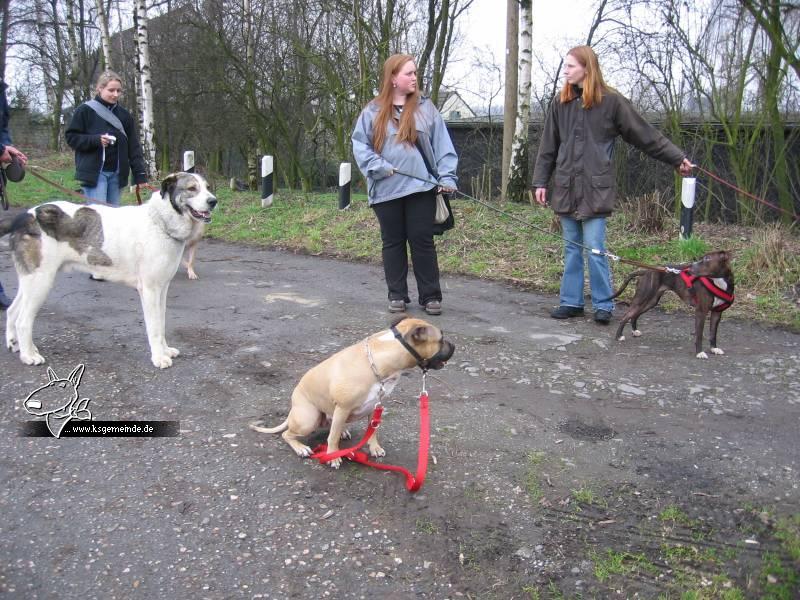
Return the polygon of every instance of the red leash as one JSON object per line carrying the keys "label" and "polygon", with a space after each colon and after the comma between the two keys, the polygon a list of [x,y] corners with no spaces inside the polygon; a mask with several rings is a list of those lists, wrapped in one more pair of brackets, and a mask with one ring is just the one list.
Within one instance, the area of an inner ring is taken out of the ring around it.
{"label": "red leash", "polygon": [[737,192],[745,196],[763,204],[773,209],[791,215],[795,221],[800,220],[800,216],[778,206],[768,202],[765,200],[740,188],[733,184],[721,178],[696,164],[692,166],[717,181],[733,189]]}
{"label": "red leash", "polygon": [[420,395],[420,430],[417,472],[413,474],[403,467],[373,462],[369,458],[368,453],[358,450],[365,445],[379,426],[383,408],[379,403],[376,407],[367,429],[361,440],[353,447],[338,450],[329,454],[327,452],[327,444],[321,444],[314,449],[314,453],[309,457],[319,460],[322,464],[341,457],[378,469],[400,472],[406,477],[406,489],[412,493],[419,490],[423,485],[427,470],[430,434],[429,417],[429,398],[427,393],[424,389]]}

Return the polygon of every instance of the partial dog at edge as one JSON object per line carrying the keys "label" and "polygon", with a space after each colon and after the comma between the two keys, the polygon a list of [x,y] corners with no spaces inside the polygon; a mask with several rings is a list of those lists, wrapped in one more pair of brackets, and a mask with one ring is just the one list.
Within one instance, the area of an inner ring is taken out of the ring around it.
{"label": "partial dog at edge", "polygon": [[62,201],[46,203],[33,208],[11,220],[0,221],[0,237],[10,233],[13,257],[19,280],[19,290],[6,316],[6,344],[11,351],[19,351],[21,362],[30,365],[42,364],[46,361],[32,341],[33,323],[53,284],[59,270],[77,269],[137,288],[140,295],[153,366],[168,368],[180,351],[167,345],[165,338],[166,303],[168,287],[179,266],[186,242],[198,228],[211,221],[211,213],[218,202],[203,177],[188,173],[175,173],[167,176],[148,202],[140,206],[111,207],[99,204],[83,205]]}
{"label": "partial dog at edge", "polygon": [[[402,372],[417,366],[417,360],[394,335],[393,328],[427,363],[427,369],[441,369],[454,353],[455,346],[444,338],[440,330],[424,320],[402,316],[392,326],[336,353],[311,369],[302,377],[292,394],[290,411],[286,420],[276,427],[266,428],[261,420],[251,423],[250,428],[263,433],[279,433],[299,456],[306,457],[312,455],[312,449],[298,440],[329,424],[330,430],[327,440],[328,453],[338,451],[340,439],[351,437],[344,425],[360,417],[369,419],[376,405],[393,390]],[[372,457],[385,456],[385,451],[378,443],[377,430],[368,442],[369,452]],[[339,468],[342,461],[338,458],[328,462],[334,468]]]}
{"label": "partial dog at edge", "polygon": [[656,306],[666,291],[674,291],[687,305],[695,307],[695,350],[697,358],[704,359],[709,357],[702,349],[703,330],[707,314],[710,312],[710,341],[712,354],[723,355],[724,351],[717,346],[717,332],[722,312],[732,304],[734,292],[734,278],[730,263],[730,254],[725,251],[717,251],[706,254],[699,261],[674,267],[681,270],[681,274],[647,270],[639,270],[630,274],[619,289],[610,299],[619,296],[634,278],[638,278],[635,294],[628,309],[622,318],[616,334],[617,341],[624,341],[623,329],[630,320],[634,338],[641,335],[636,323],[639,316]]}

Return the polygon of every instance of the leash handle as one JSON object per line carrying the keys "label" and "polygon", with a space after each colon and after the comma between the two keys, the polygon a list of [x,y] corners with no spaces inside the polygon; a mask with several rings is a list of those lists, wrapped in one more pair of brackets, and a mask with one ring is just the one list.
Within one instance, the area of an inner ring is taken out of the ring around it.
{"label": "leash handle", "polygon": [[412,473],[404,467],[373,462],[366,453],[360,450],[379,426],[382,409],[381,405],[376,406],[368,428],[360,442],[351,448],[341,449],[335,452],[327,453],[327,444],[321,444],[315,448],[313,453],[310,457],[324,463],[340,457],[381,470],[398,472],[404,475],[406,488],[410,492],[414,493],[421,489],[426,477],[429,452],[430,434],[429,409],[429,398],[427,392],[423,391],[420,395],[420,425],[419,448],[416,475]]}

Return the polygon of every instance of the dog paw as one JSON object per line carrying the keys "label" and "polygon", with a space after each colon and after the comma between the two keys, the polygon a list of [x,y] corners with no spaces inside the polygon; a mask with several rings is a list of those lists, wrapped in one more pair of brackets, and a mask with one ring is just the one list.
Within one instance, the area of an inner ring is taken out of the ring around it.
{"label": "dog paw", "polygon": [[344,439],[348,440],[352,438],[351,433],[349,430],[345,429],[341,434],[341,439],[346,440]]}
{"label": "dog paw", "polygon": [[642,333],[640,330],[636,329],[637,330],[633,330],[632,335],[635,337],[639,337],[643,334]]}
{"label": "dog paw", "polygon": [[696,354],[696,358],[701,359],[708,359],[708,355],[703,351],[700,352]]}
{"label": "dog paw", "polygon": [[336,458],[332,460],[327,463],[334,469],[339,469],[342,463],[342,459],[340,458]]}
{"label": "dog paw", "polygon": [[624,335],[618,336],[617,341],[621,342],[626,340],[624,339],[626,339]]}
{"label": "dog paw", "polygon": [[194,270],[191,269],[187,271],[187,273],[188,279],[193,280],[197,280],[200,278],[199,277]]}
{"label": "dog paw", "polygon": [[724,355],[725,353],[721,348],[713,347],[711,349],[712,354],[719,355]]}
{"label": "dog paw", "polygon": [[379,445],[375,444],[369,446],[369,452],[372,457],[383,457],[386,455],[386,451]]}
{"label": "dog paw", "polygon": [[172,360],[169,356],[165,355],[152,355],[151,360],[154,366],[161,369],[165,369],[172,366]]}
{"label": "dog paw", "polygon": [[297,455],[302,458],[306,458],[312,455],[313,453],[312,449],[308,446],[299,444],[293,447]]}
{"label": "dog paw", "polygon": [[171,358],[174,358],[180,355],[180,351],[178,349],[166,346],[164,349],[164,354],[165,354]]}
{"label": "dog paw", "polygon": [[46,362],[43,356],[36,351],[29,354],[20,353],[20,359],[24,364],[33,366],[38,365],[44,364]]}

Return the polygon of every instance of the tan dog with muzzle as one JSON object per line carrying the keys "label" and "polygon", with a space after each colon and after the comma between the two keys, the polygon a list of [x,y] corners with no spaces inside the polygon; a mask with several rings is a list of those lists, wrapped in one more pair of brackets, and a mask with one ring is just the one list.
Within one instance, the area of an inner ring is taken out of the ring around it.
{"label": "tan dog with muzzle", "polygon": [[[350,437],[345,425],[359,417],[369,418],[376,405],[393,390],[402,372],[417,366],[426,369],[441,369],[454,353],[455,346],[444,338],[440,330],[424,320],[403,317],[390,327],[336,353],[311,369],[303,376],[293,392],[290,411],[286,420],[276,427],[266,428],[261,420],[251,423],[250,428],[263,433],[279,433],[300,457],[309,457],[313,450],[298,439],[309,435],[322,426],[330,424],[327,446],[329,454],[338,451],[340,439]],[[377,435],[373,434],[368,443],[370,456],[383,457],[386,451],[378,444]],[[328,462],[334,468],[341,466],[341,457]]]}

